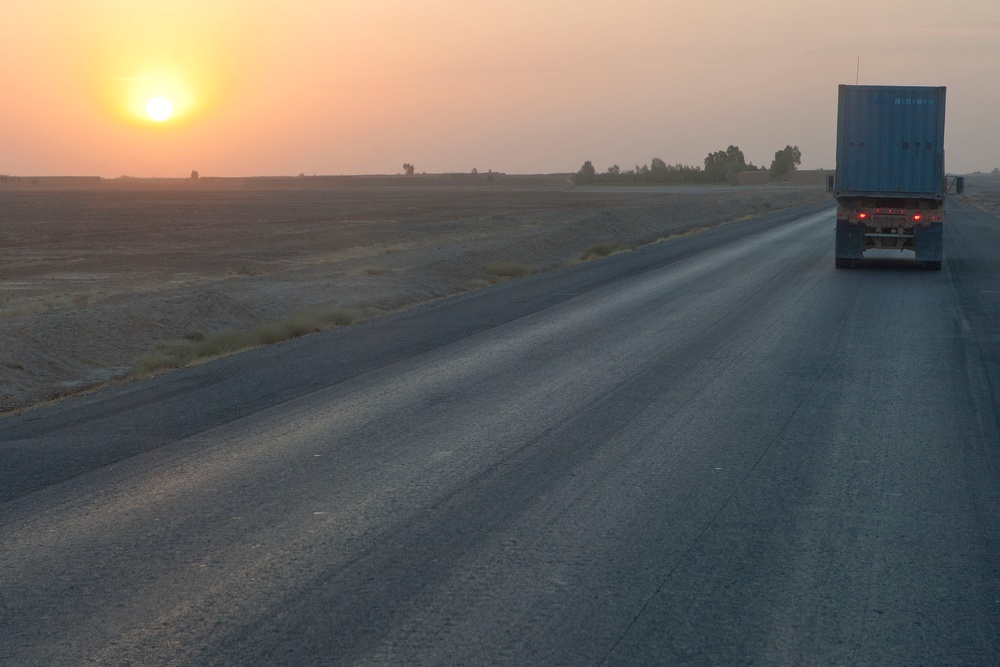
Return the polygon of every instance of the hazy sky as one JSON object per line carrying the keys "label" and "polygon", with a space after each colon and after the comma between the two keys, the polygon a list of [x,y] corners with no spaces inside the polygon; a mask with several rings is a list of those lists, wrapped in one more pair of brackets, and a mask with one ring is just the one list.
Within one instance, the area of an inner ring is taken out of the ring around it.
{"label": "hazy sky", "polygon": [[[801,147],[804,168],[833,167],[837,84],[854,82],[859,55],[861,84],[947,85],[947,163],[952,172],[1000,168],[1000,2],[996,0],[841,0],[834,3],[809,0],[614,0],[161,0],[34,0],[4,4],[0,33],[0,173],[27,175],[186,176],[195,168],[203,175],[398,173],[406,161],[427,172],[486,170],[520,173],[574,171],[587,159],[602,171],[615,162],[625,170],[659,157],[670,163],[702,164],[706,154],[736,143],[755,164],[769,164],[775,151],[790,143]],[[159,124],[146,117],[145,102],[159,95],[171,100],[175,113]]]}

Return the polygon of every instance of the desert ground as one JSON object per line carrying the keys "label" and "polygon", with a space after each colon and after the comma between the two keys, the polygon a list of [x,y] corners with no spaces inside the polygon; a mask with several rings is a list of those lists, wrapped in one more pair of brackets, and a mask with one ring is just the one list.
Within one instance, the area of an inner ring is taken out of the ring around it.
{"label": "desert ground", "polygon": [[[0,413],[136,376],[151,351],[206,338],[220,331],[249,331],[298,314],[320,313],[312,319],[329,323],[373,317],[531,272],[543,271],[778,209],[829,197],[822,187],[798,185],[675,187],[574,187],[566,177],[500,178],[492,180],[322,178],[202,179],[195,181],[102,180],[96,185],[50,187],[24,182],[0,186]],[[1000,207],[1000,178],[970,179],[968,197],[985,207]]]}

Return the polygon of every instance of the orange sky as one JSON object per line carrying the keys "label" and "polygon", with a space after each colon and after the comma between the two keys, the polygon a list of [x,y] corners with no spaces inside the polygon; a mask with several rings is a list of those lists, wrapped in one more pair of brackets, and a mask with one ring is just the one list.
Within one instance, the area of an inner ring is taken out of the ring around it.
{"label": "orange sky", "polygon": [[[808,0],[716,0],[710,3],[664,0],[500,0],[290,0],[34,0],[4,7],[0,33],[0,173],[27,175],[187,176],[193,168],[206,176],[396,173],[406,161],[427,172],[486,170],[520,173],[575,171],[586,159],[602,170],[614,162],[627,169],[658,156],[670,163],[701,164],[708,153],[737,143],[752,162],[769,164],[775,151],[790,143],[801,147],[804,168],[833,167],[837,84],[854,82],[857,57],[861,57],[861,84],[948,85],[947,167],[954,172],[1000,168],[1000,86],[1000,2],[919,0],[815,2]],[[145,101],[159,94],[172,100],[175,116],[159,125],[144,115]]]}

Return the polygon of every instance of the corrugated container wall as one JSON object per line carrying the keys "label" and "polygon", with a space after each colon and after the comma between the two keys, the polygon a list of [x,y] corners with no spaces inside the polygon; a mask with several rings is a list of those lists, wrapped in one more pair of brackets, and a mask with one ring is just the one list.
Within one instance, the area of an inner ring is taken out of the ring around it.
{"label": "corrugated container wall", "polygon": [[841,84],[839,91],[837,144],[837,164],[834,196],[839,197],[856,197],[860,196],[935,199],[943,199],[944,155],[945,87],[854,86]]}

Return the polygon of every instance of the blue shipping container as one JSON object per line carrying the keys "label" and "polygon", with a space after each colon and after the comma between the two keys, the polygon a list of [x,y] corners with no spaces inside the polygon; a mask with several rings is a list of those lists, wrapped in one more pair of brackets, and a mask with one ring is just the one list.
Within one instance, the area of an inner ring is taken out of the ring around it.
{"label": "blue shipping container", "polygon": [[835,187],[834,197],[873,197],[927,199],[943,199],[944,157],[945,87],[915,87],[840,85],[839,92]]}

